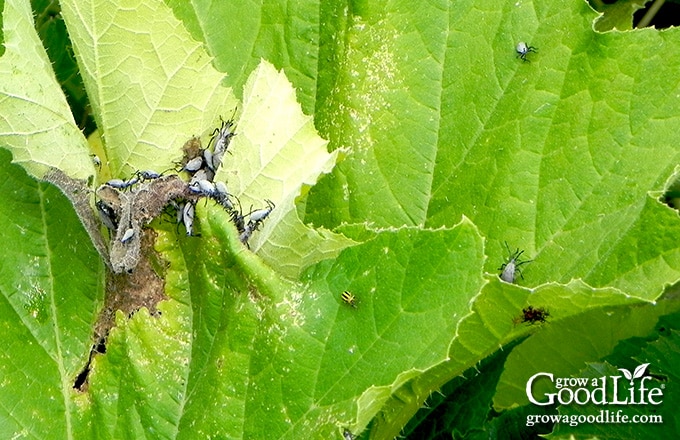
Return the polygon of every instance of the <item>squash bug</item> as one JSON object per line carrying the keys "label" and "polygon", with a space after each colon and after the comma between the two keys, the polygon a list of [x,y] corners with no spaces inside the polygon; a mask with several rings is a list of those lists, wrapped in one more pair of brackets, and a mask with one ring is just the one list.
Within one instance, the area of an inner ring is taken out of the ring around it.
{"label": "squash bug", "polygon": [[203,163],[203,158],[202,156],[198,156],[188,161],[187,162],[184,166],[182,170],[185,171],[192,173],[197,171],[202,167]]}
{"label": "squash bug", "polygon": [[525,42],[521,41],[516,46],[517,57],[523,60],[523,62],[531,62],[527,58],[528,53],[532,52],[537,53],[537,48],[527,45]]}
{"label": "squash bug", "polygon": [[151,180],[159,178],[163,175],[152,170],[145,170],[143,171],[137,171],[136,176],[143,181],[147,180]]}
{"label": "squash bug", "polygon": [[[258,230],[261,225],[275,207],[274,203],[270,200],[266,200],[267,204],[267,208],[260,209],[255,211],[251,211],[250,215],[248,223],[244,226],[243,230],[240,235],[239,238],[242,243],[247,245],[250,237],[254,231]],[[237,223],[237,228],[239,226]]]}
{"label": "squash bug", "polygon": [[549,311],[546,309],[541,307],[535,308],[530,305],[522,310],[522,315],[513,319],[514,324],[523,323],[528,323],[531,325],[539,323],[545,323],[550,315]]}
{"label": "squash bug", "polygon": [[194,203],[190,202],[186,202],[182,210],[182,222],[184,223],[186,230],[186,236],[193,236],[193,224],[195,211],[195,207]]}
{"label": "squash bug", "polygon": [[275,204],[270,200],[265,200],[267,204],[267,208],[264,208],[250,213],[250,221],[248,222],[258,223],[258,224],[265,220],[275,207]]}
{"label": "squash bug", "polygon": [[226,185],[222,182],[218,182],[213,183],[215,188],[213,193],[212,198],[226,210],[230,213],[234,208],[234,206],[230,199],[230,196],[227,189]]}
{"label": "squash bug", "polygon": [[215,171],[221,165],[223,156],[227,150],[232,138],[237,134],[230,129],[235,125],[233,118],[226,121],[222,120],[221,126],[215,129],[212,134],[213,136],[210,142],[214,142],[214,147],[211,159],[210,167]]}
{"label": "squash bug", "polygon": [[125,243],[129,241],[134,235],[134,229],[130,228],[126,230],[123,236],[120,241],[122,242],[120,243]]}
{"label": "squash bug", "polygon": [[507,249],[509,254],[508,261],[500,266],[497,270],[501,270],[500,277],[503,281],[510,283],[514,283],[516,279],[516,274],[519,273],[523,280],[523,275],[520,268],[521,265],[529,263],[534,260],[527,260],[521,261],[520,258],[524,251],[517,248],[515,252],[511,252],[507,242],[505,242],[506,249]]}
{"label": "squash bug", "polygon": [[130,179],[126,181],[119,179],[112,179],[106,182],[106,185],[116,189],[123,190],[128,188],[138,183],[140,180],[139,176],[136,175]]}
{"label": "squash bug", "polygon": [[116,230],[118,226],[118,221],[114,209],[109,205],[102,200],[98,200],[95,204],[100,218],[102,222],[108,229],[112,230]]}

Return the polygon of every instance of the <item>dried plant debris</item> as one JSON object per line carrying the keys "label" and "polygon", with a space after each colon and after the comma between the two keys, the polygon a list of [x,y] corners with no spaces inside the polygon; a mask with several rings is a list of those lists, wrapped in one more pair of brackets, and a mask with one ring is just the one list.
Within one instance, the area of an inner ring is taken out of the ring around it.
{"label": "dried plant debris", "polygon": [[116,311],[120,310],[126,316],[130,317],[142,308],[146,308],[151,316],[158,316],[161,312],[156,308],[159,302],[166,299],[164,280],[164,274],[155,272],[152,262],[160,260],[160,256],[156,252],[154,248],[155,237],[156,233],[151,229],[144,229],[140,241],[142,258],[132,274],[111,274],[107,277],[105,301],[104,306],[95,325],[92,339],[93,343],[87,362],[75,379],[73,387],[80,391],[86,391],[90,365],[94,356],[106,353],[106,344],[110,330],[115,326],[115,319]]}
{"label": "dried plant debris", "polygon": [[59,188],[62,192],[71,202],[77,214],[90,237],[95,248],[106,263],[109,264],[109,252],[100,232],[98,223],[90,205],[90,197],[91,193],[85,181],[74,179],[70,177],[60,170],[53,167],[45,176],[44,180],[53,184]]}

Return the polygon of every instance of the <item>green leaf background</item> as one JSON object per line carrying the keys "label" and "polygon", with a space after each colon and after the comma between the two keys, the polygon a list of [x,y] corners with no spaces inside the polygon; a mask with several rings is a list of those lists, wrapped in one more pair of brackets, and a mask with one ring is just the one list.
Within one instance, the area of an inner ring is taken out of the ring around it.
{"label": "green leaf background", "polygon": [[[596,15],[586,3],[530,2],[295,2],[220,3],[63,1],[59,4],[102,142],[99,148],[83,137],[36,31],[28,1],[5,0],[2,14],[4,51],[0,63],[0,225],[6,244],[0,251],[0,318],[3,342],[0,352],[0,438],[342,438],[345,431],[375,439],[395,437],[437,389],[454,395],[482,360],[492,364],[471,421],[527,405],[523,384],[534,371],[550,371],[563,377],[577,376],[625,343],[673,355],[674,339],[647,342],[660,318],[680,308],[671,288],[680,276],[678,213],[660,202],[663,190],[674,183],[678,161],[677,137],[680,51],[676,29],[595,32]],[[196,219],[201,238],[182,237],[171,224],[154,223],[167,299],[158,304],[159,315],[142,308],[130,316],[118,311],[103,354],[94,355],[86,389],[73,390],[74,380],[86,364],[98,315],[104,307],[107,273],[69,202],[55,187],[39,181],[52,166],[93,187],[110,177],[126,178],[137,169],[166,170],[180,157],[183,142],[198,135],[206,145],[213,128],[234,112],[238,128],[228,163],[219,175],[247,208],[270,198],[278,205],[248,250],[240,244],[226,214],[213,205],[199,205]],[[501,282],[495,274],[507,256],[504,242],[531,258],[516,286]],[[513,324],[526,305],[550,309],[549,322],[534,326]],[[518,40],[539,48],[525,63],[515,57]],[[677,373],[652,354],[635,358],[668,369],[669,389]],[[612,15],[613,26],[599,19],[597,29],[624,28],[625,19]],[[341,301],[344,289],[359,298],[356,310]],[[499,431],[493,420],[473,426],[486,434]],[[676,433],[671,416],[657,435]],[[104,162],[101,171],[93,166],[90,155],[96,152]]]}

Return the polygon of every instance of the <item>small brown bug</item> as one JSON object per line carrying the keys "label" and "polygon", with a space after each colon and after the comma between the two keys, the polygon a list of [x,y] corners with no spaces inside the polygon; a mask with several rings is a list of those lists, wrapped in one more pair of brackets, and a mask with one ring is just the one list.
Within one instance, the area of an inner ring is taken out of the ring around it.
{"label": "small brown bug", "polygon": [[547,318],[551,315],[547,309],[541,307],[535,308],[530,305],[522,310],[522,315],[519,316],[513,319],[514,324],[525,323],[534,324],[547,322]]}
{"label": "small brown bug", "polygon": [[355,296],[356,295],[354,295],[348,291],[344,291],[341,296],[341,299],[350,306],[354,308],[357,308],[357,300]]}

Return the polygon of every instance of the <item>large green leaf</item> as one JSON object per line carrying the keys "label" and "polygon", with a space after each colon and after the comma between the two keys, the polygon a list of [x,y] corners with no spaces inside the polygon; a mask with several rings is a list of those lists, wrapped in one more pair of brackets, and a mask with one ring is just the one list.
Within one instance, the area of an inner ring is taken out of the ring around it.
{"label": "large green leaf", "polygon": [[[325,147],[327,142],[318,136],[313,126],[312,118],[301,113],[295,98],[294,90],[284,75],[278,72],[268,63],[262,62],[253,72],[244,89],[244,99],[238,135],[233,142],[232,155],[229,159],[230,168],[221,168],[216,176],[219,181],[226,177],[230,193],[238,197],[239,203],[244,210],[269,199],[275,200],[277,205],[263,228],[249,242],[249,247],[282,273],[292,278],[297,278],[303,269],[320,260],[334,257],[339,251],[355,242],[323,229],[316,230],[302,224],[295,206],[296,202],[316,181],[320,174],[330,172],[337,160],[339,151],[328,153]],[[260,126],[263,120],[268,122],[265,130]]]}
{"label": "large green leaf", "polygon": [[193,135],[206,135],[218,123],[220,114],[230,114],[236,103],[231,91],[221,85],[224,75],[214,70],[211,64],[212,60],[200,43],[192,40],[183,26],[162,2],[133,2],[67,1],[62,3],[63,13],[106,150],[106,164],[112,176],[121,177],[141,169],[166,170],[181,157],[180,148]]}
{"label": "large green leaf", "polygon": [[[591,309],[610,306],[634,305],[640,301],[613,289],[593,289],[581,282],[573,282],[567,285],[548,284],[533,290],[508,285],[495,277],[483,286],[479,296],[475,298],[472,313],[461,320],[451,344],[447,361],[414,378],[400,389],[386,404],[382,416],[374,424],[371,438],[391,438],[399,434],[401,428],[416,411],[433,390],[437,390],[451,379],[476,366],[478,361],[485,358],[515,339],[539,332],[547,331]],[[516,318],[522,315],[522,310],[528,305],[549,309],[551,315],[543,326],[536,326],[518,322]],[[531,355],[535,358],[542,355],[540,350],[533,350]],[[528,338],[516,351],[534,338]],[[525,371],[534,371],[531,365]]]}
{"label": "large green leaf", "polygon": [[[0,411],[5,436],[143,438],[340,438],[364,430],[372,438],[394,438],[432,392],[520,338],[533,335],[514,348],[494,399],[498,408],[516,403],[527,371],[547,367],[569,375],[608,355],[619,340],[649,333],[661,311],[650,304],[680,276],[677,213],[657,201],[678,162],[675,72],[680,61],[676,30],[594,33],[594,14],[585,3],[409,2],[316,2],[207,3],[146,0],[142,2],[63,1],[63,13],[103,141],[104,165],[97,179],[126,176],[138,169],[164,170],[180,157],[182,143],[197,134],[205,145],[220,116],[236,115],[238,135],[221,174],[247,211],[272,198],[278,206],[246,250],[226,214],[214,205],[198,205],[196,227],[202,237],[178,237],[174,227],[158,223],[156,248],[167,262],[156,263],[168,299],[151,311],[117,315],[103,354],[94,354],[87,388],[71,392],[74,377],[85,365],[101,297],[72,305],[56,286],[42,287],[56,316],[69,316],[43,329],[76,346],[45,362],[29,348],[17,354],[23,366],[4,354],[0,366],[18,387],[41,383],[40,397]],[[73,122],[35,32],[27,2],[13,0],[5,3],[3,19],[6,50],[1,60],[0,141],[33,176],[42,177],[47,165],[57,167],[73,178],[95,175],[86,143]],[[505,241],[533,260],[516,286],[501,282],[494,274],[506,257]],[[32,244],[14,237],[0,259],[17,262],[15,273],[30,273]],[[594,347],[572,346],[579,356],[553,356],[528,368],[523,362],[542,358],[536,342],[569,349],[563,338],[576,335]],[[527,305],[548,307],[552,316],[542,325],[513,324]],[[50,257],[61,264],[63,252],[82,262],[95,255],[84,238],[67,250],[56,245]],[[0,315],[17,338],[32,334],[31,319],[16,320],[15,305]],[[31,224],[31,214],[7,202],[5,217],[20,225]],[[96,287],[105,285],[100,262],[81,275]],[[515,45],[522,40],[538,48],[525,63],[516,58]],[[70,231],[59,238],[82,234],[73,214],[58,214]],[[49,414],[67,414],[57,421],[30,417],[32,405]],[[29,299],[25,316],[43,316],[41,302]],[[37,206],[66,202],[52,188]],[[340,300],[345,289],[360,299],[356,310]],[[484,408],[476,406],[472,419],[482,421]],[[2,287],[6,303],[17,300]],[[48,238],[44,227],[28,229]],[[620,329],[631,315],[636,324]],[[346,157],[333,170],[341,150]],[[42,186],[23,176],[27,186]]]}
{"label": "large green leaf", "polygon": [[[342,41],[351,43],[340,63],[336,88],[316,116],[323,130],[328,127],[331,145],[351,146],[353,153],[341,164],[335,176],[313,190],[307,208],[315,222],[337,223],[368,220],[387,225],[414,224],[451,225],[463,214],[473,220],[490,240],[487,272],[496,269],[505,252],[503,241],[525,248],[533,258],[532,284],[581,278],[598,287],[613,285],[647,298],[657,297],[666,283],[678,280],[680,264],[675,213],[647,198],[648,191],[661,189],[679,159],[675,127],[678,113],[674,99],[678,83],[658,79],[670,77],[680,59],[675,30],[660,33],[650,29],[629,33],[593,33],[591,24],[595,16],[585,3],[536,2],[500,7],[494,2],[458,2],[449,8],[442,2],[435,6],[411,5],[366,6],[360,15],[350,17]],[[539,48],[526,64],[515,58],[514,46],[521,39]],[[658,56],[651,57],[645,47],[659,48]],[[342,197],[348,190],[352,197],[348,208]],[[421,16],[427,16],[427,25],[420,25]],[[330,203],[334,212],[322,208]],[[408,29],[395,35],[393,29]],[[363,117],[374,123],[361,123]]]}
{"label": "large green leaf", "polygon": [[52,185],[36,182],[20,167],[9,163],[11,157],[7,150],[0,149],[0,191],[2,198],[0,205],[0,228],[3,238],[0,272],[0,376],[3,382],[0,397],[0,438],[73,438],[78,408],[73,389],[74,380],[83,367],[92,343],[92,330],[104,293],[103,277],[104,267],[77,218],[69,201]]}
{"label": "large green leaf", "polygon": [[[357,423],[357,399],[366,387],[390,385],[396,376],[410,369],[425,369],[446,359],[446,347],[460,318],[468,312],[468,304],[484,280],[469,277],[471,267],[482,265],[481,240],[468,221],[450,230],[426,231],[411,229],[379,233],[369,242],[344,251],[337,259],[318,264],[296,285],[285,281],[270,268],[259,263],[251,253],[238,251],[241,245],[228,226],[228,216],[217,209],[201,210],[201,230],[212,237],[211,241],[183,240],[178,248],[171,234],[164,233],[159,245],[171,262],[167,278],[174,286],[168,293],[173,299],[163,307],[160,319],[151,318],[142,310],[128,322],[119,314],[118,327],[110,334],[107,356],[97,357],[90,386],[92,425],[107,432],[103,437],[116,437],[124,431],[138,437],[155,432],[162,437],[195,438],[217,437],[272,438],[327,438]],[[356,309],[342,302],[340,293],[347,288],[359,299]],[[203,257],[209,254],[221,254],[219,262]],[[105,414],[109,415],[104,426],[97,420]],[[438,267],[458,268],[443,273]],[[426,268],[421,264],[428,255]]]}
{"label": "large green leaf", "polygon": [[[519,349],[514,351],[509,358],[495,398],[496,407],[508,408],[518,405],[528,404],[525,388],[528,379],[536,372],[551,372],[557,377],[578,376],[580,371],[586,363],[594,359],[602,359],[612,352],[619,342],[628,338],[645,336],[652,332],[659,317],[668,312],[669,304],[664,301],[660,305],[650,304],[642,307],[608,308],[591,310],[550,326],[530,339]],[[536,390],[537,395],[543,390],[538,383]]]}
{"label": "large green leaf", "polygon": [[605,32],[613,29],[617,29],[621,31],[633,29],[633,15],[637,10],[644,9],[646,1],[640,0],[622,0],[610,4],[600,3],[596,8],[604,14],[595,22],[594,28],[599,31]]}
{"label": "large green leaf", "polygon": [[2,116],[0,120],[0,143],[12,150],[15,162],[19,162],[34,176],[43,177],[50,167],[57,167],[73,178],[84,179],[94,174],[94,166],[88,152],[86,142],[73,119],[67,102],[57,82],[49,60],[33,26],[30,4],[24,1],[6,1],[4,5],[3,15],[5,52],[0,60],[0,105]]}
{"label": "large green leaf", "polygon": [[304,1],[288,2],[283,0],[246,2],[213,2],[189,3],[179,0],[169,0],[168,3],[196,40],[204,42],[209,53],[215,57],[215,68],[228,74],[227,83],[234,88],[236,95],[241,96],[241,88],[246,82],[250,73],[260,62],[263,57],[279,68],[284,68],[286,75],[298,88],[298,95],[304,111],[309,114],[314,111],[320,47],[319,40],[324,22],[319,11],[331,6],[333,2]]}

